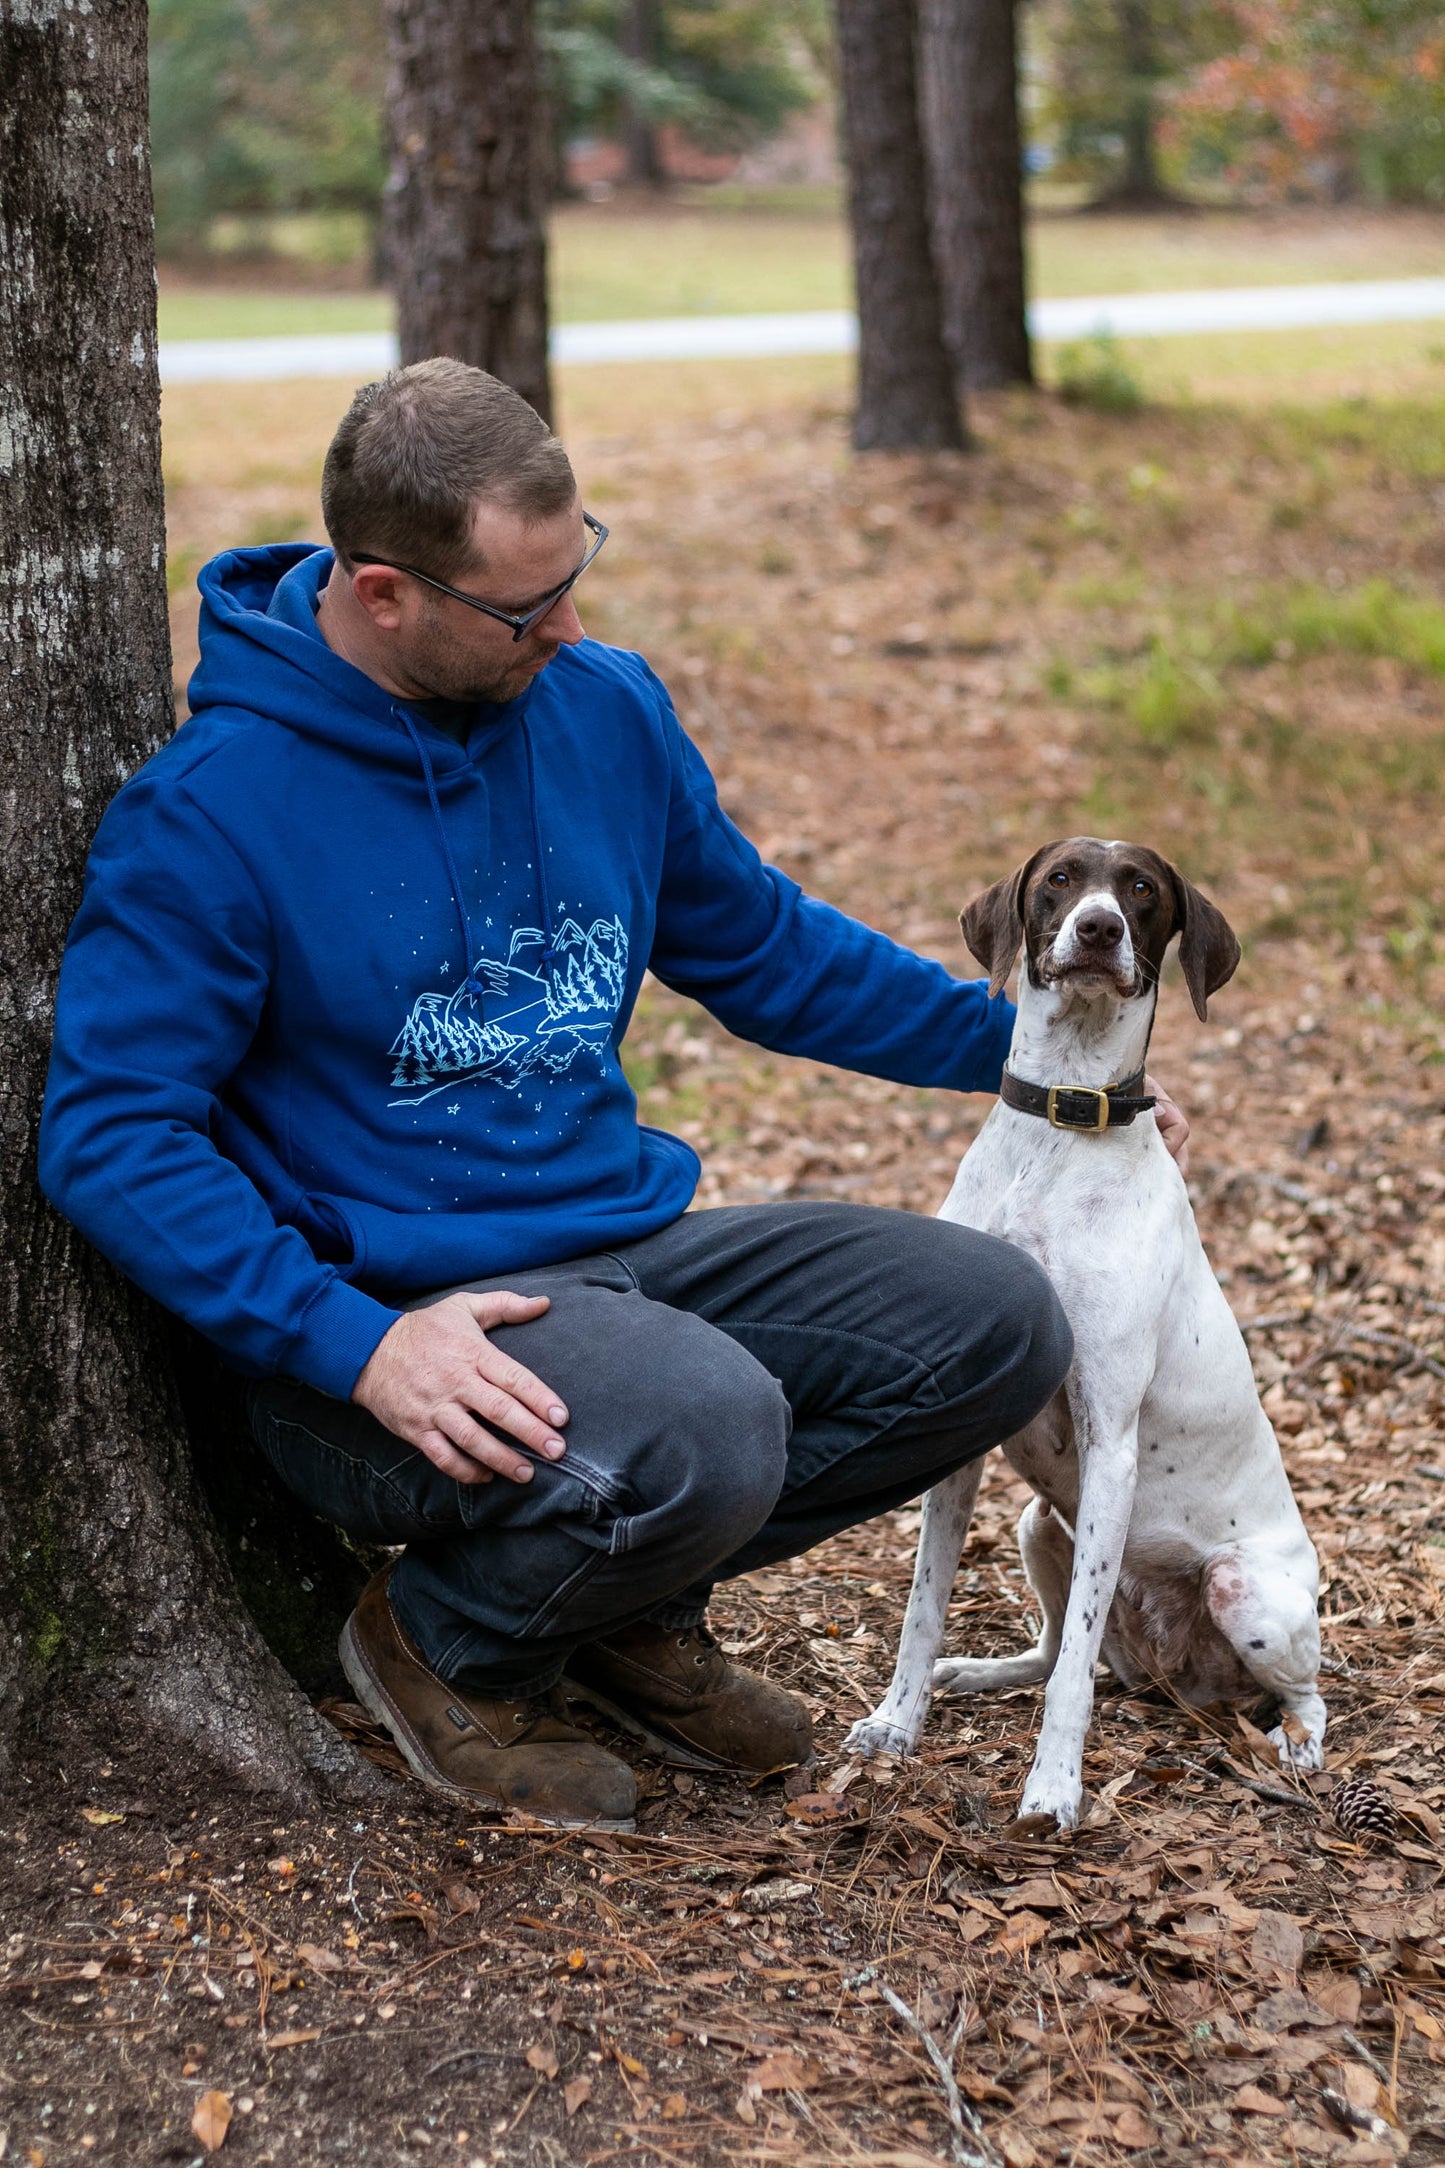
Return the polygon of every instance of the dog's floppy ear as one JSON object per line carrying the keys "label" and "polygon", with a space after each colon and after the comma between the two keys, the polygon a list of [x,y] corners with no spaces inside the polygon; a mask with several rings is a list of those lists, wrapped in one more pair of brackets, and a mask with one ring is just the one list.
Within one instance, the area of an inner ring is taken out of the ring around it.
{"label": "dog's floppy ear", "polygon": [[962,911],[959,923],[971,953],[989,974],[989,998],[994,998],[1002,991],[1022,945],[1024,930],[1022,907],[1028,881],[1040,859],[1058,846],[1052,843],[1044,846],[1012,874],[995,883]]}
{"label": "dog's floppy ear", "polygon": [[1241,957],[1241,946],[1221,911],[1171,865],[1170,870],[1177,917],[1181,933],[1179,956],[1184,977],[1199,1020],[1207,1020],[1207,1000],[1233,976]]}

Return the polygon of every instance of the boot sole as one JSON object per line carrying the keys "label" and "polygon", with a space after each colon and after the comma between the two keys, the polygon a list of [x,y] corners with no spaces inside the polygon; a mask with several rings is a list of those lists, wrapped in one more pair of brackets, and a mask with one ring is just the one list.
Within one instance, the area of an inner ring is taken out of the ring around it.
{"label": "boot sole", "polygon": [[590,1685],[564,1676],[562,1683],[564,1692],[603,1713],[627,1733],[647,1745],[668,1765],[717,1774],[728,1774],[751,1778],[766,1776],[799,1765],[794,1762],[784,1762],[762,1770],[708,1756],[650,1727],[632,1711],[614,1702]]}
{"label": "boot sole", "polygon": [[[385,1694],[370,1667],[354,1627],[354,1618],[348,1618],[340,1636],[339,1655],[342,1669],[359,1703],[395,1743],[416,1780],[433,1793],[470,1806],[487,1806],[502,1812],[522,1812],[500,1796],[458,1786],[446,1778],[427,1754],[397,1708]],[[634,1833],[634,1818],[567,1818],[528,1811],[528,1819],[559,1829],[592,1829],[609,1833]]]}

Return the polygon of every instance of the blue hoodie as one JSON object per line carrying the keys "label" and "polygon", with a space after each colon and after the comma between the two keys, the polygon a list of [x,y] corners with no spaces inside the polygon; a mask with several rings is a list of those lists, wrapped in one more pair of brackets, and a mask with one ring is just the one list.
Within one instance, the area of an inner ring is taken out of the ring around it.
{"label": "blue hoodie", "polygon": [[916,1085],[997,1089],[1013,1010],[821,903],[765,863],[719,808],[711,776],[646,663],[592,641],[562,651],[515,702],[478,707],[464,745],[329,649],[314,620],[332,554],[303,545],[229,552],[202,571],[201,662],[190,686],[191,720],[122,788],[99,828],[64,962],[39,1159],[45,1192],[106,1255],[249,1374],[288,1374],[344,1398],[408,1296],[599,1251],[655,1232],[687,1209],[700,1167],[686,1142],[640,1124],[619,1054],[645,968],[760,1045]]}

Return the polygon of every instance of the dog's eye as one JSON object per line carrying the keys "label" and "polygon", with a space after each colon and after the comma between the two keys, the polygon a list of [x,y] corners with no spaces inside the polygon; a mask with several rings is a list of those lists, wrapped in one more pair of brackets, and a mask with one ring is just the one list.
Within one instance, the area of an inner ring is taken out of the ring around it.
{"label": "dog's eye", "polygon": [[1137,878],[1132,885],[1134,894],[1141,897],[1146,897],[1154,894],[1154,885],[1149,881],[1142,878]]}
{"label": "dog's eye", "polygon": [[1050,885],[1061,888],[1068,885],[1069,875],[1064,869],[1056,869],[1049,876]]}

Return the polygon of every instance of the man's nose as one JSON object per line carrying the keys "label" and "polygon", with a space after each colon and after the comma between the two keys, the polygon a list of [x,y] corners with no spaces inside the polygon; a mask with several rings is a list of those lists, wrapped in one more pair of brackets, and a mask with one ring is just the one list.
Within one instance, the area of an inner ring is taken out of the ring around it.
{"label": "man's nose", "polygon": [[1105,951],[1115,948],[1120,944],[1125,930],[1123,919],[1111,912],[1101,909],[1093,909],[1083,913],[1075,925],[1076,938],[1081,946],[1091,949]]}
{"label": "man's nose", "polygon": [[560,600],[535,629],[537,636],[549,645],[574,645],[580,643],[586,636],[571,593]]}

